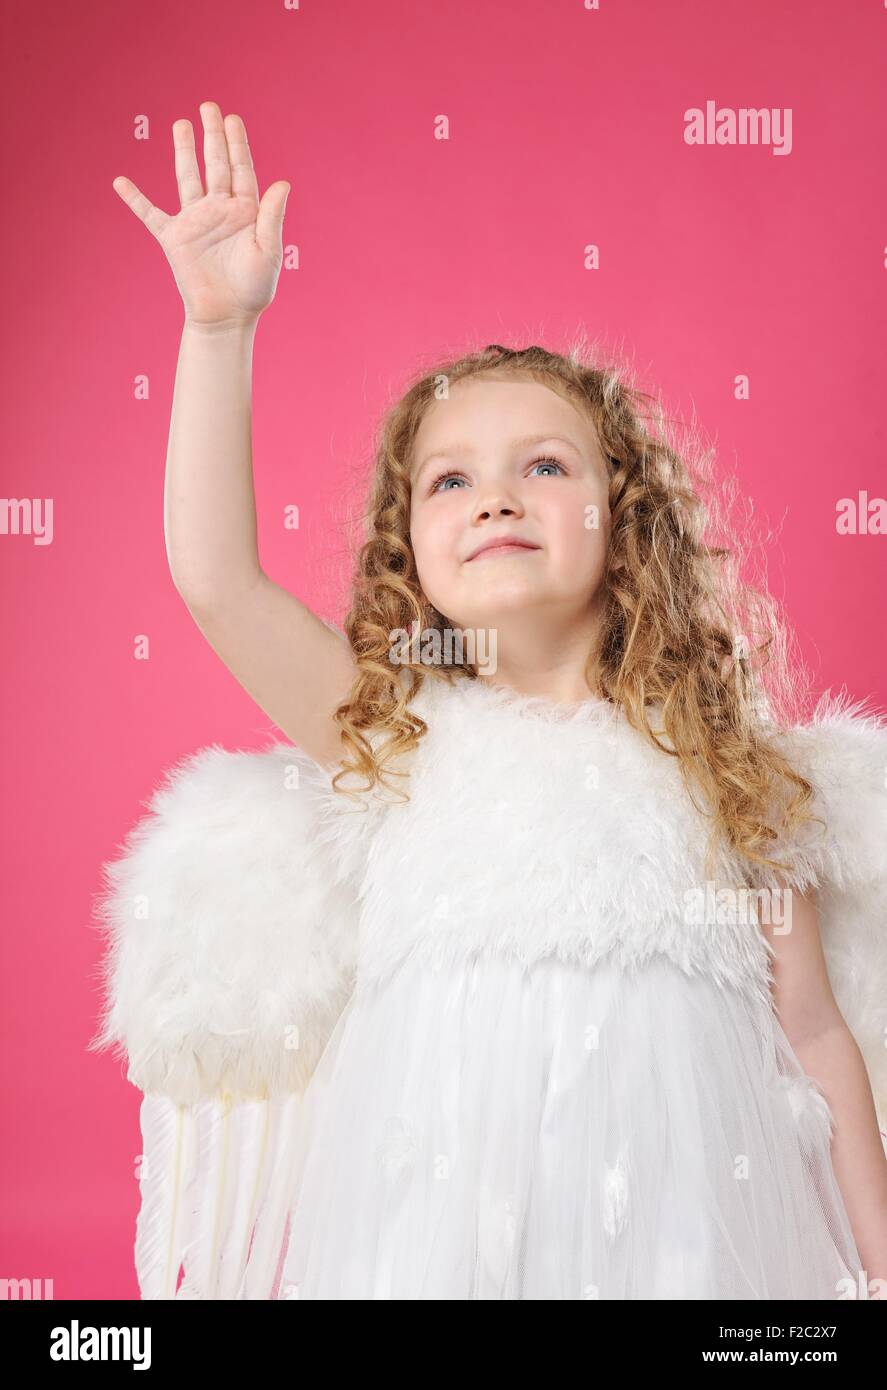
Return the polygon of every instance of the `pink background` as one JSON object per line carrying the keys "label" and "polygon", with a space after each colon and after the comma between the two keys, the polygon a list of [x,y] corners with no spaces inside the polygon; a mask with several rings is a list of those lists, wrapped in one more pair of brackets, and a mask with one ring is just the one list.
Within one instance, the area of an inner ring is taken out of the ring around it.
{"label": "pink background", "polygon": [[[263,747],[274,728],[211,652],[175,592],[166,569],[162,478],[182,305],[161,249],[111,189],[123,172],[168,213],[177,210],[170,125],[187,115],[200,136],[199,101],[213,99],[246,119],[262,192],[277,177],[292,183],[284,240],[299,245],[301,269],[286,272],[256,339],[254,447],[263,566],[324,616],[340,621],[345,609],[345,509],[367,464],[377,418],[413,369],[448,351],[490,342],[565,344],[578,328],[628,354],[647,389],[660,387],[672,414],[698,421],[774,536],[768,549],[769,585],[786,605],[818,684],[887,703],[883,634],[887,537],[835,534],[838,498],[884,491],[885,104],[887,13],[880,4],[758,0],[616,3],[587,12],[581,0],[455,0],[434,7],[409,0],[302,0],[301,9],[219,0],[117,7],[88,3],[17,8],[3,86],[6,150],[4,496],[54,499],[53,544],[0,536],[6,667],[2,698],[5,739],[4,1127],[1,1277],[53,1278],[55,1297],[137,1297],[133,1263],[139,1094],[111,1058],[84,1051],[97,1023],[99,938],[89,923],[100,874],[168,765],[198,746]],[[766,146],[689,147],[682,140],[684,110],[712,99],[723,107],[791,107],[793,152],[778,157]],[[736,374],[751,375],[751,400],[734,400]],[[283,509],[298,504],[302,529],[284,530]],[[586,244],[600,246],[600,270],[583,269]],[[133,378],[149,375],[150,400],[134,399]],[[150,661],[133,658],[136,635],[150,638]],[[449,116],[450,141],[433,139],[434,119]],[[132,138],[138,115],[150,117],[150,140]]]}

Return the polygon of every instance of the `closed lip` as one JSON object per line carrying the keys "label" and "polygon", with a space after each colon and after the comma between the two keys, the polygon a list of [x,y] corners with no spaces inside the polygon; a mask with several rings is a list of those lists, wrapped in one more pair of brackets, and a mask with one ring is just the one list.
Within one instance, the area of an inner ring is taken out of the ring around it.
{"label": "closed lip", "polygon": [[496,538],[483,543],[478,547],[467,557],[467,561],[472,560],[485,551],[508,546],[519,546],[523,548],[534,550],[539,549],[538,545],[518,536],[509,535]]}

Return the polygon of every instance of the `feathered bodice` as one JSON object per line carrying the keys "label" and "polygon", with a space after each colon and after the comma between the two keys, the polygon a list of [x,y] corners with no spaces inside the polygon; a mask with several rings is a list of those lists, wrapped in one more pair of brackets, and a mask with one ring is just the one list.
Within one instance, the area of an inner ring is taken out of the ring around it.
{"label": "feathered bodice", "polygon": [[[430,675],[412,702],[428,730],[394,768],[407,773],[405,800],[374,790],[364,810],[332,787],[332,774],[296,747],[280,743],[255,753],[206,747],[169,771],[114,861],[107,863],[96,920],[110,938],[102,966],[107,991],[94,1049],[112,1047],[127,1058],[129,1079],[144,1092],[141,1113],[144,1158],[135,1258],[143,1297],[266,1298],[274,1285],[291,1197],[303,1097],[330,1038],[362,983],[378,981],[408,957],[434,965],[494,955],[525,970],[548,955],[590,971],[606,956],[630,975],[658,956],[756,1001],[768,997],[770,949],[761,927],[761,908],[785,929],[777,879],[757,872],[753,889],[742,866],[721,848],[707,865],[710,821],[684,782],[677,759],[655,747],[611,705],[593,698],[571,708],[458,676],[451,687]],[[812,824],[781,852],[787,886],[817,889],[823,944],[834,996],[864,1056],[882,1126],[887,1119],[887,725],[845,702],[824,700],[811,722],[773,735],[785,754],[812,782],[824,828]]]}
{"label": "feathered bodice", "polygon": [[[721,983],[765,997],[768,985],[768,948],[756,920],[754,899],[742,894],[738,866],[722,853],[709,880],[704,869],[709,823],[685,790],[678,760],[655,748],[608,702],[593,699],[568,707],[461,677],[452,685],[429,677],[412,704],[429,726],[410,758],[406,805],[374,793],[367,812],[342,808],[336,832],[342,860],[357,869],[360,903],[357,980],[376,981],[410,954],[438,963],[495,953],[528,965],[550,954],[588,966],[612,952],[625,968],[638,967],[656,953],[664,953],[688,972],[708,972]],[[362,864],[354,840],[365,848]]]}

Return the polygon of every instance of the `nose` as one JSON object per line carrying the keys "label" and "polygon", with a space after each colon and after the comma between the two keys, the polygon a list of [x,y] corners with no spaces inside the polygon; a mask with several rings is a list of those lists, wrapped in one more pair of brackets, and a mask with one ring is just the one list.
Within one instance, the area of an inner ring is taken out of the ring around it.
{"label": "nose", "polygon": [[523,515],[523,509],[518,497],[512,494],[500,485],[479,494],[473,513],[473,520],[483,520],[491,517]]}

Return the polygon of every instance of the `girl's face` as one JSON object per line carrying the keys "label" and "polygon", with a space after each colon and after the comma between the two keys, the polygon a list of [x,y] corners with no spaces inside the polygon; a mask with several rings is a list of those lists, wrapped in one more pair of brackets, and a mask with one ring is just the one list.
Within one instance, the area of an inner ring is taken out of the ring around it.
{"label": "girl's face", "polygon": [[[456,382],[447,398],[430,404],[417,432],[412,459],[411,538],[421,585],[426,597],[454,627],[494,629],[514,653],[531,641],[543,658],[546,650],[563,652],[565,641],[576,650],[586,647],[596,618],[594,601],[604,569],[610,530],[607,467],[592,421],[558,393],[536,382],[494,374]],[[494,549],[475,555],[479,547],[508,536],[518,537],[534,548]]]}

